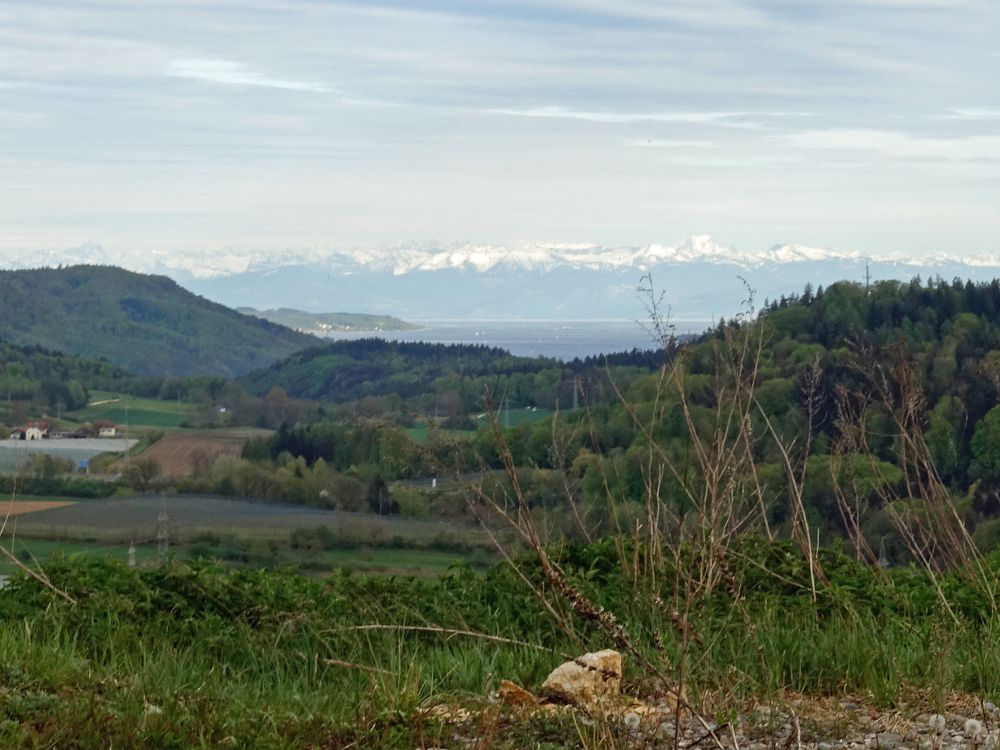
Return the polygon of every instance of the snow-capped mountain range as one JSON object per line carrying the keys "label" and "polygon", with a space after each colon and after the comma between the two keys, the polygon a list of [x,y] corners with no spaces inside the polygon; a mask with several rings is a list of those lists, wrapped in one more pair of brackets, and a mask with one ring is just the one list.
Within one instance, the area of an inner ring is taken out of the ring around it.
{"label": "snow-capped mountain range", "polygon": [[1000,255],[966,257],[947,254],[919,257],[896,254],[864,256],[857,252],[815,248],[793,244],[779,244],[763,250],[744,250],[721,244],[706,235],[697,235],[677,245],[652,244],[611,247],[594,244],[533,243],[514,246],[467,243],[410,243],[367,248],[340,249],[319,247],[281,250],[214,248],[192,252],[154,250],[149,253],[112,252],[93,242],[62,250],[37,250],[10,253],[0,261],[6,269],[78,264],[115,265],[142,272],[167,274],[179,279],[202,279],[302,265],[324,266],[332,270],[362,270],[399,274],[456,269],[484,272],[499,268],[508,270],[549,271],[561,267],[591,270],[635,269],[644,272],[662,264],[697,263],[738,266],[747,270],[773,264],[827,261],[853,261],[888,262],[927,267],[956,263],[978,266],[1000,267]]}
{"label": "snow-capped mountain range", "polygon": [[855,252],[782,243],[763,250],[744,250],[718,243],[702,234],[675,245],[652,244],[611,247],[593,244],[534,243],[514,246],[465,243],[412,243],[352,249],[321,247],[266,250],[214,248],[192,252],[158,251],[140,253],[114,252],[92,243],[65,250],[7,253],[0,261],[6,269],[87,263],[120,266],[131,270],[168,275],[191,290],[232,306],[288,306],[319,312],[342,310],[391,314],[414,318],[635,318],[644,312],[635,291],[643,274],[651,274],[678,315],[706,319],[735,313],[746,296],[744,281],[757,292],[758,299],[799,292],[806,283],[827,284],[844,278],[861,282],[869,271],[872,279],[891,278],[907,280],[915,275],[985,279],[1000,275],[1000,255],[959,256],[947,254],[913,257],[900,254],[868,256]]}

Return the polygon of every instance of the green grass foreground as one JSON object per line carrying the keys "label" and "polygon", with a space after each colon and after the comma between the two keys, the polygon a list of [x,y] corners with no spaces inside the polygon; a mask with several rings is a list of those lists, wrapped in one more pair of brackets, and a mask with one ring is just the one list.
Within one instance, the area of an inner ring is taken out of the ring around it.
{"label": "green grass foreground", "polygon": [[[227,570],[203,562],[137,570],[107,560],[51,560],[45,569],[52,582],[78,601],[73,606],[32,579],[16,578],[0,594],[0,747],[272,748],[457,746],[453,729],[422,715],[420,708],[451,700],[481,707],[502,676],[536,689],[550,669],[580,650],[616,646],[591,620],[571,620],[571,636],[557,625],[509,565],[498,565],[482,575],[462,567],[434,580],[340,575],[321,581],[285,571]],[[854,694],[888,707],[914,688],[942,702],[947,691],[960,689],[996,702],[1000,687],[1000,643],[994,636],[1000,620],[978,589],[946,575],[939,579],[955,617],[945,611],[928,577],[910,569],[878,573],[830,551],[821,555],[830,581],[812,601],[806,562],[787,544],[746,541],[734,553],[728,587],[691,602],[688,628],[696,637],[686,658],[689,696],[723,715],[751,696],[764,701],[786,689],[816,695]],[[572,583],[617,616],[638,650],[654,662],[677,664],[682,646],[670,581],[636,590],[611,541],[553,551]],[[577,747],[581,743],[573,728],[548,719],[498,734],[488,747]],[[652,681],[626,653],[626,678],[628,690],[642,695]],[[537,566],[526,560],[521,572],[542,586]],[[473,638],[468,631],[522,643]],[[663,596],[663,606],[649,606],[655,595]]]}

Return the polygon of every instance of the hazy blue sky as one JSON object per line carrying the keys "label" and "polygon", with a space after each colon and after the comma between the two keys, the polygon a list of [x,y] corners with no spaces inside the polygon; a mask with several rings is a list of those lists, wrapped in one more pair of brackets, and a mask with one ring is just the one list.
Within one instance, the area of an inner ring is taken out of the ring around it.
{"label": "hazy blue sky", "polygon": [[91,240],[112,249],[272,248],[409,241],[672,243],[702,232],[744,249],[789,242],[870,252],[1000,252],[1000,2],[996,0],[420,0],[354,3],[344,2],[75,0],[68,2],[0,0],[0,248],[63,248]]}

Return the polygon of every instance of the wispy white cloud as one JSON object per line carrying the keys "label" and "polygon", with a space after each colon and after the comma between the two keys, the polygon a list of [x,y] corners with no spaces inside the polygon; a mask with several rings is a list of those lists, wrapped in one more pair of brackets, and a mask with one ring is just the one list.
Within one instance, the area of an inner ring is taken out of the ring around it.
{"label": "wispy white cloud", "polygon": [[741,0],[671,0],[667,3],[660,0],[548,0],[547,4],[560,8],[565,11],[598,13],[613,18],[635,19],[652,22],[673,22],[713,28],[760,26],[767,22],[766,16]]}
{"label": "wispy white cloud", "polygon": [[633,139],[627,143],[631,146],[646,148],[681,149],[695,148],[699,149],[704,148],[711,148],[718,145],[710,141],[690,140],[650,139]]}
{"label": "wispy white cloud", "polygon": [[934,159],[958,161],[1000,160],[1000,136],[973,136],[961,138],[918,136],[898,132],[862,129],[842,129],[838,130],[808,131],[790,134],[784,137],[793,145],[804,148],[832,150],[871,151],[905,159]]}
{"label": "wispy white cloud", "polygon": [[1000,109],[957,108],[950,109],[952,118],[975,120],[996,120],[1000,119]]}
{"label": "wispy white cloud", "polygon": [[48,122],[49,118],[44,114],[35,112],[15,111],[6,111],[0,110],[0,125],[13,128],[37,128],[42,126]]}
{"label": "wispy white cloud", "polygon": [[809,113],[801,112],[760,112],[714,111],[694,112],[672,111],[636,112],[597,110],[575,110],[557,106],[547,106],[532,108],[494,108],[485,110],[485,113],[528,118],[566,119],[608,124],[665,123],[715,125],[736,128],[758,128],[761,124],[754,118],[805,117]]}
{"label": "wispy white cloud", "polygon": [[932,9],[952,12],[964,8],[985,8],[991,0],[847,0],[849,4],[871,6],[900,10],[923,10]]}
{"label": "wispy white cloud", "polygon": [[199,80],[226,85],[251,86],[310,92],[327,93],[332,91],[331,87],[323,83],[276,78],[255,71],[241,63],[229,60],[204,58],[185,58],[172,61],[166,69],[166,75]]}

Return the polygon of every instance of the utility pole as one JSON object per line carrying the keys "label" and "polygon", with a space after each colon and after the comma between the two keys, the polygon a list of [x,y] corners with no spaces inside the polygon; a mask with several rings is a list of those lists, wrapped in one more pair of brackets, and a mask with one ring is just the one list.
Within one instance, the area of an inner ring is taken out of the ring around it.
{"label": "utility pole", "polygon": [[158,520],[158,531],[157,535],[158,543],[158,556],[159,564],[162,565],[166,562],[169,549],[169,534],[168,523],[169,519],[164,506],[161,510]]}
{"label": "utility pole", "polygon": [[870,288],[870,264],[868,260],[866,260],[865,283],[866,294]]}
{"label": "utility pole", "polygon": [[130,455],[128,437],[128,428],[129,424],[128,415],[128,403],[126,400],[125,407],[125,438],[126,442],[125,449],[125,460],[126,472],[128,472],[129,466],[129,459]]}

